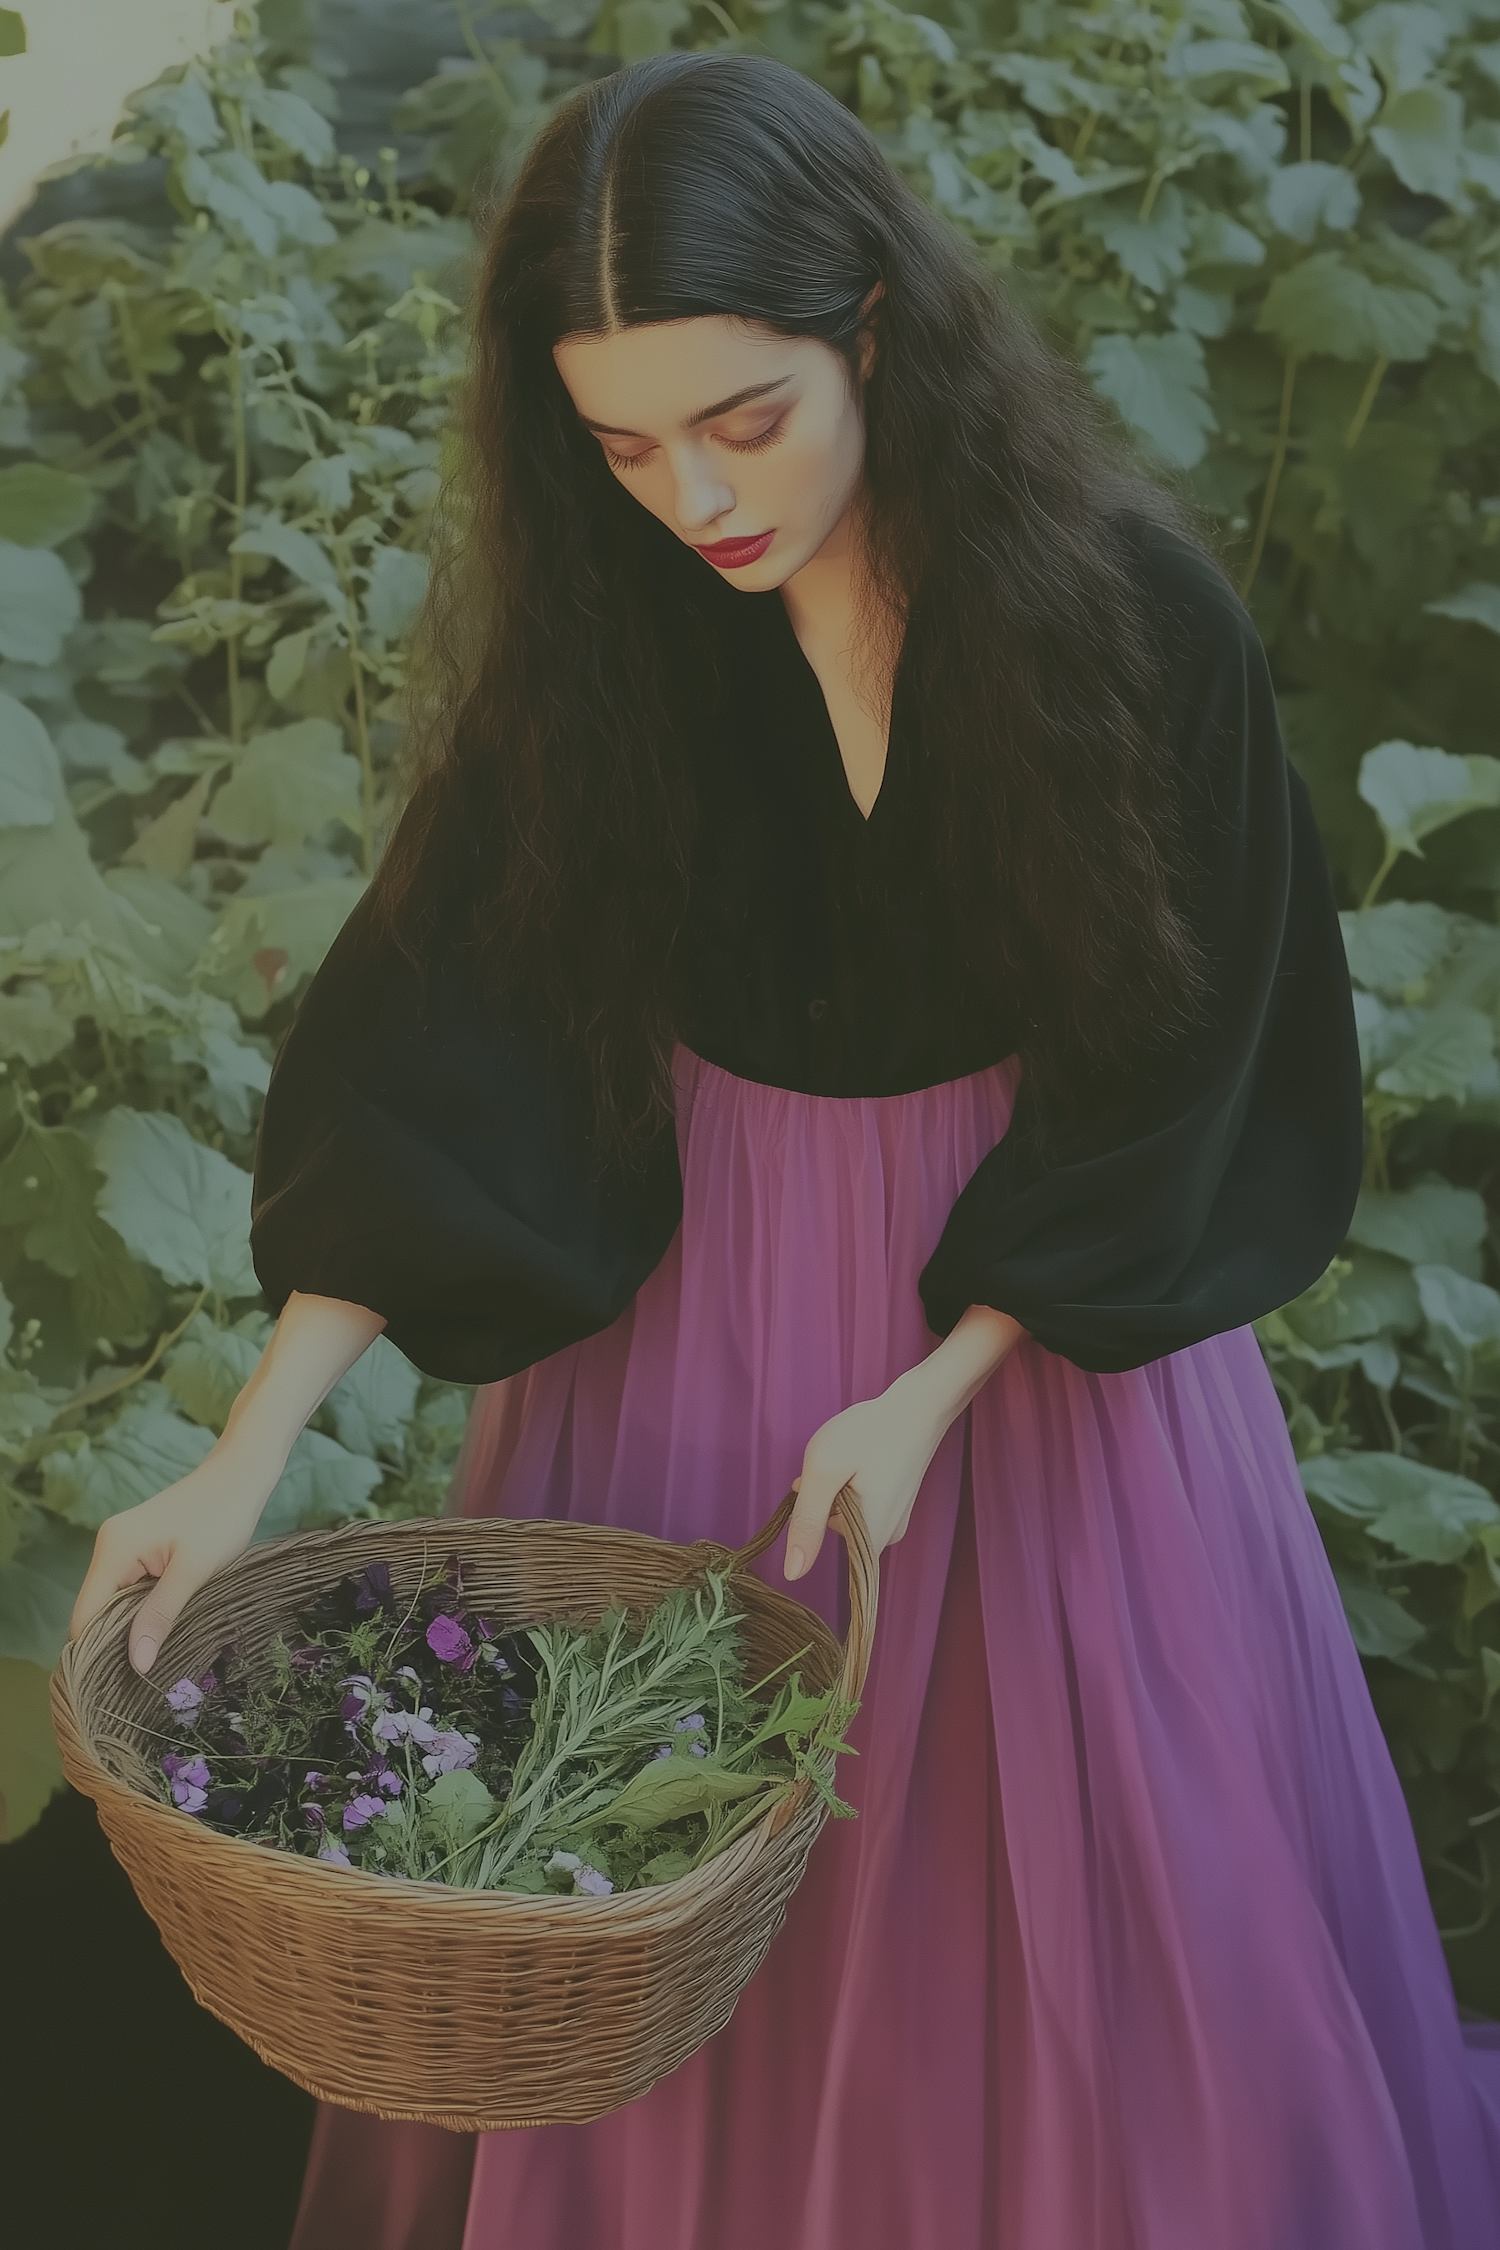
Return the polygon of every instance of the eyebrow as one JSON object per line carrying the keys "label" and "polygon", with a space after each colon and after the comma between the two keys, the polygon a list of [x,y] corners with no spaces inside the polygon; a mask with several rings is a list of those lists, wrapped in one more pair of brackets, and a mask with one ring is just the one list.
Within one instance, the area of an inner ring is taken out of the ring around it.
{"label": "eyebrow", "polygon": [[[789,374],[769,382],[748,386],[713,404],[699,410],[687,418],[686,427],[695,427],[743,405],[782,389],[792,378]],[[580,416],[585,427],[596,434],[623,437],[639,438],[644,434],[601,424],[586,416]]]}

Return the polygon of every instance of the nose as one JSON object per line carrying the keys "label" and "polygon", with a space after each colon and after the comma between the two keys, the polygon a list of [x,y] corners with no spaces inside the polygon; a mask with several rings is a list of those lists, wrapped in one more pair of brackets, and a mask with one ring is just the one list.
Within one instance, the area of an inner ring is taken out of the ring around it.
{"label": "nose", "polygon": [[708,530],[735,506],[735,493],[717,472],[719,465],[696,447],[678,458],[675,465],[676,487],[676,512],[682,532],[691,539]]}

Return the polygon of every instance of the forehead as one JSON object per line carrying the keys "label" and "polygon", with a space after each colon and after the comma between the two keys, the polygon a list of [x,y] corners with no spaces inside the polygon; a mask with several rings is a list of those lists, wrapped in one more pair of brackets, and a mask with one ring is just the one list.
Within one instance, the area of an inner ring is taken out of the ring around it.
{"label": "forehead", "polygon": [[557,367],[579,413],[588,420],[620,429],[657,433],[687,426],[703,409],[746,388],[796,373],[821,347],[807,339],[791,339],[725,315],[630,327],[605,336],[576,336],[563,339],[553,350]]}

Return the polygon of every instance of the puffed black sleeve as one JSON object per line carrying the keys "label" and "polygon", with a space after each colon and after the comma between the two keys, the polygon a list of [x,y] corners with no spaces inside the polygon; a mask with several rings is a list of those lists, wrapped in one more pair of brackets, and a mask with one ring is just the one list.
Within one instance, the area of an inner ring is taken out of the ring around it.
{"label": "puffed black sleeve", "polygon": [[257,1149],[251,1242],[256,1271],[276,1310],[294,1290],[358,1303],[385,1316],[389,1338],[424,1372],[462,1382],[496,1380],[609,1325],[662,1258],[681,1216],[681,1187],[675,1139],[669,1125],[637,1169],[599,1167],[592,1153],[586,1088],[541,1034],[498,1023],[474,993],[459,949],[418,971],[379,926],[368,895],[356,907],[309,987],[276,1061],[263,1112]]}
{"label": "puffed black sleeve", "polygon": [[970,1303],[1011,1313],[1041,1345],[1091,1371],[1131,1369],[1275,1309],[1314,1282],[1343,1242],[1362,1169],[1361,1079],[1349,983],[1328,871],[1306,790],[1285,757],[1266,658],[1249,618],[1218,571],[1173,534],[1136,523],[1129,527],[1162,643],[1194,872],[1190,912],[1211,968],[1206,1026],[1153,1076],[1153,1090],[1115,1143],[1082,1161],[1048,1164],[1038,1152],[1023,1078],[1010,1130],[965,1186],[920,1282],[930,1326],[945,1335]]}

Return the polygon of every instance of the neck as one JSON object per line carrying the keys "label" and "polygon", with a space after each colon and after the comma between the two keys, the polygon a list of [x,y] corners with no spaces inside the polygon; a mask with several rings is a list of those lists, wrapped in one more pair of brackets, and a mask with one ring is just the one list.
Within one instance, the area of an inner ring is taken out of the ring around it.
{"label": "neck", "polygon": [[797,639],[817,670],[828,664],[842,674],[860,704],[886,725],[900,632],[882,632],[871,590],[866,553],[855,504],[851,505],[813,557],[782,586],[781,593]]}

